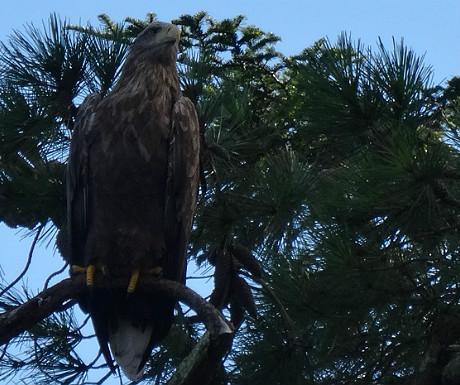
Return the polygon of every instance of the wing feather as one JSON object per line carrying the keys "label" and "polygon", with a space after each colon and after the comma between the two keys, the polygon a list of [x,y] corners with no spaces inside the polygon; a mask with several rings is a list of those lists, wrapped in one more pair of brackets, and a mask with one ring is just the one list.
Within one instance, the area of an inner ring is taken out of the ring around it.
{"label": "wing feather", "polygon": [[89,162],[90,134],[95,131],[92,123],[95,111],[101,98],[99,94],[94,93],[87,96],[79,107],[76,119],[70,148],[67,173],[67,206],[68,214],[67,221],[68,238],[70,245],[70,263],[81,265],[84,263],[83,258],[83,248],[85,243],[88,227],[89,199]]}
{"label": "wing feather", "polygon": [[166,189],[165,222],[165,226],[167,257],[167,264],[164,268],[164,274],[166,278],[178,281],[184,282],[187,256],[187,250],[196,204],[199,175],[199,157],[200,133],[197,113],[194,105],[188,98],[182,97],[174,104],[172,115],[172,130],[169,144],[168,163],[168,175]]}
{"label": "wing feather", "polygon": [[[67,204],[68,216],[67,221],[68,237],[70,244],[70,264],[85,266],[84,252],[91,213],[90,201],[89,172],[90,147],[98,131],[94,124],[94,117],[99,103],[102,98],[100,94],[94,93],[87,96],[79,107],[76,119],[70,148],[67,173]],[[100,296],[84,294],[80,296],[78,301],[83,310],[90,313],[102,353],[111,370],[115,370],[107,344],[108,336],[106,317],[104,303],[108,299]]]}

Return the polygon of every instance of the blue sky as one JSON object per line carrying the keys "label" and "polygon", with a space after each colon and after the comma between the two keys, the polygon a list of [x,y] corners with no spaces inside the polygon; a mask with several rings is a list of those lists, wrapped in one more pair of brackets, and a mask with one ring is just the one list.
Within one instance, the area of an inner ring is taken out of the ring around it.
{"label": "blue sky", "polygon": [[[230,18],[240,14],[247,16],[246,24],[255,25],[268,32],[272,32],[281,37],[282,41],[276,48],[286,55],[296,54],[322,37],[329,37],[333,42],[342,31],[351,33],[353,39],[361,39],[362,43],[373,46],[380,36],[386,46],[390,46],[393,36],[398,42],[400,38],[419,55],[425,54],[425,64],[431,65],[434,71],[434,83],[441,83],[455,75],[460,75],[460,0],[324,0],[315,2],[306,0],[234,0],[230,1],[206,0],[183,1],[107,0],[80,1],[50,0],[33,1],[27,0],[0,0],[0,40],[4,42],[13,29],[21,29],[25,23],[32,22],[38,27],[53,11],[75,24],[97,23],[97,14],[105,13],[118,22],[128,16],[144,19],[147,12],[155,12],[161,21],[169,21],[185,13],[193,13],[204,10],[217,19]],[[24,233],[9,229],[0,224],[0,264],[6,280],[12,280],[21,270],[26,260],[31,241],[31,237],[23,239]],[[46,277],[62,265],[62,261],[58,254],[54,253],[52,243],[47,249],[43,243],[36,252],[27,280],[32,289],[37,290],[41,287]]]}
{"label": "blue sky", "polygon": [[281,36],[282,41],[278,48],[285,54],[295,54],[322,37],[327,36],[334,41],[342,31],[350,32],[355,39],[360,38],[365,44],[373,45],[380,35],[385,44],[391,44],[392,35],[397,39],[404,37],[406,43],[419,54],[426,54],[426,63],[432,65],[435,70],[435,81],[440,82],[460,72],[460,2],[456,0],[326,0],[319,1],[297,0],[237,0],[227,1],[205,0],[148,1],[144,0],[100,0],[86,1],[44,0],[40,1],[20,0],[0,0],[0,39],[4,40],[13,28],[20,29],[24,23],[32,21],[38,26],[52,11],[69,18],[72,23],[97,22],[96,16],[101,13],[106,13],[117,21],[129,16],[143,19],[147,12],[155,12],[160,20],[169,21],[185,13],[194,13],[203,9],[216,19],[232,17],[243,13],[247,18],[247,24],[252,24]]}

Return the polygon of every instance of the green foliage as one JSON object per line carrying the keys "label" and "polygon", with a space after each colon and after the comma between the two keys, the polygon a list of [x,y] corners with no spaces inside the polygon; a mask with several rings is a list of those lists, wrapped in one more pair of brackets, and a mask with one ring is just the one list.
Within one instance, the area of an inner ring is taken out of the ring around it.
{"label": "green foliage", "polygon": [[51,218],[56,226],[60,226],[64,218],[64,205],[62,180],[64,172],[62,161],[69,143],[67,129],[71,124],[75,108],[73,101],[82,90],[86,63],[83,50],[86,38],[70,35],[66,28],[66,22],[62,22],[55,16],[51,16],[48,28],[43,32],[32,25],[27,26],[25,34],[17,31],[11,36],[8,45],[3,44],[1,64],[4,75],[0,88],[0,193],[3,200],[0,211],[0,218],[10,227],[23,226],[31,229]]}
{"label": "green foliage", "polygon": [[[57,383],[62,384],[83,383],[87,377],[88,367],[94,365],[94,362],[86,364],[77,352],[76,348],[86,337],[82,335],[82,330],[89,318],[85,320],[82,324],[76,319],[71,307],[55,313],[41,322],[35,325],[26,333],[10,341],[9,346],[2,351],[2,363],[0,373],[0,380],[6,382],[18,380],[24,383],[42,384]],[[24,302],[33,297],[24,287],[22,293],[14,289],[1,297],[0,308],[5,310]]]}
{"label": "green foliage", "polygon": [[[235,337],[232,352],[225,365],[229,382],[245,384],[382,384],[387,383],[422,384],[427,375],[437,375],[432,383],[442,383],[442,371],[452,356],[449,346],[460,343],[460,314],[458,289],[460,182],[459,158],[460,82],[456,76],[444,87],[431,85],[431,69],[401,41],[387,50],[380,41],[375,51],[343,34],[335,44],[323,38],[297,56],[286,58],[275,50],[276,36],[244,24],[243,16],[217,21],[204,12],[182,16],[174,21],[183,33],[178,67],[183,92],[197,104],[203,139],[201,156],[203,177],[202,193],[197,212],[191,246],[192,258],[205,266],[219,251],[239,267],[230,254],[239,244],[251,248],[265,270],[262,279],[247,272],[241,273],[253,281],[252,289],[259,315],[249,314]],[[131,41],[155,15],[150,13],[145,21],[130,18],[115,24],[107,15],[100,15],[101,28],[70,26],[53,15],[44,33],[30,25],[24,34],[17,31],[4,46],[0,64],[5,76],[0,85],[0,219],[10,226],[33,228],[50,220],[59,228],[64,219],[63,173],[67,146],[77,105],[88,92],[108,93],[116,81]],[[83,363],[75,353],[82,338],[69,313],[60,313],[22,336],[24,345],[39,340],[36,351],[44,361],[33,369],[57,383],[81,382],[98,363]],[[163,383],[191,350],[203,331],[180,311],[178,321],[161,349],[155,351],[148,368],[149,381]],[[1,365],[3,378],[9,378],[16,369],[30,370],[38,361],[21,361],[7,350]]]}

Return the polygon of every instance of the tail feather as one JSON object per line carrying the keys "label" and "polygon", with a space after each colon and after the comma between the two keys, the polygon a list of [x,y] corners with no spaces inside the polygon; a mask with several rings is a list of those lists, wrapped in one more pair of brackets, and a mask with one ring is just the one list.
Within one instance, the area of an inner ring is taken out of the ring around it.
{"label": "tail feather", "polygon": [[114,372],[115,368],[112,357],[128,378],[133,381],[138,381],[143,375],[145,365],[154,347],[160,344],[167,334],[172,324],[175,301],[168,298],[154,296],[138,291],[127,297],[125,290],[117,290],[104,291],[100,290],[88,295],[84,310],[89,311],[102,353],[110,369]]}
{"label": "tail feather", "polygon": [[153,329],[153,325],[148,325],[143,328],[134,325],[130,320],[121,318],[116,320],[116,324],[109,328],[108,339],[113,356],[125,375],[132,381],[137,381],[142,378],[145,364],[144,359],[146,350],[150,350],[150,345]]}

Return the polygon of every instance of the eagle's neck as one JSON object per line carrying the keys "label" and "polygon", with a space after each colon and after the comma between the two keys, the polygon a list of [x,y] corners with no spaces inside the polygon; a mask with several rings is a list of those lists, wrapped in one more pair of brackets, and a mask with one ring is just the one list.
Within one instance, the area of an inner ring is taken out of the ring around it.
{"label": "eagle's neck", "polygon": [[179,80],[176,67],[176,50],[168,50],[158,55],[148,55],[151,57],[145,57],[147,54],[137,55],[132,51],[128,56],[123,66],[120,77],[117,82],[113,90],[114,93],[122,93],[128,89],[130,93],[155,94],[167,94],[172,93],[173,99],[176,99],[180,92]]}
{"label": "eagle's neck", "polygon": [[[180,98],[181,94],[175,59],[168,62],[139,60],[126,60],[119,79],[115,87],[102,101],[101,112],[98,117],[103,121],[101,125],[106,128],[105,139],[102,150],[107,154],[111,154],[114,143],[122,143],[128,148],[132,148],[134,142],[144,160],[149,162],[153,155],[157,153],[159,146],[166,144],[170,135],[172,110],[175,103]],[[110,120],[110,124],[106,123]]]}

